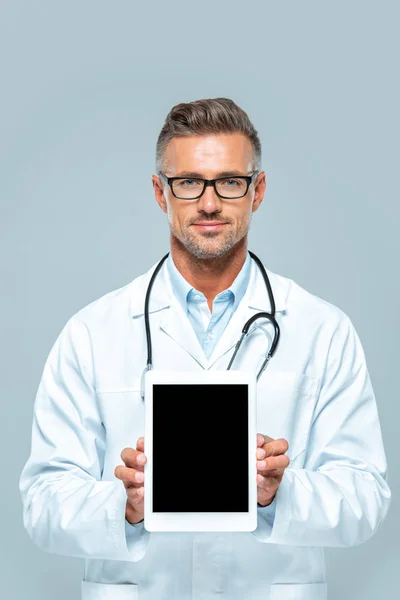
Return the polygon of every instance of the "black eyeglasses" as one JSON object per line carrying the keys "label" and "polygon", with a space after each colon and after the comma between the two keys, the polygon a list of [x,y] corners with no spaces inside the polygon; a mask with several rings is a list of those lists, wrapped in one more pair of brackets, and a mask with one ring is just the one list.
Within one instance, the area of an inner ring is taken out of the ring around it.
{"label": "black eyeglasses", "polygon": [[201,178],[181,177],[168,177],[160,171],[159,173],[168,183],[174,196],[179,199],[192,200],[200,198],[203,194],[207,186],[212,185],[217,195],[223,199],[235,199],[240,198],[246,195],[251,184],[258,172],[256,170],[252,175],[244,176],[240,176],[222,177],[210,180]]}

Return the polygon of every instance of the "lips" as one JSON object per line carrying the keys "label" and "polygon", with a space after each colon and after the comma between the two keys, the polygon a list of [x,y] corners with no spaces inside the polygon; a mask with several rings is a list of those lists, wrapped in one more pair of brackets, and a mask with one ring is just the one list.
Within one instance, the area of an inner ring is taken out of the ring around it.
{"label": "lips", "polygon": [[202,230],[207,231],[213,231],[221,229],[226,223],[220,222],[202,222],[198,223],[194,223],[193,225],[194,225]]}
{"label": "lips", "polygon": [[207,226],[208,227],[214,227],[221,226],[227,224],[224,222],[217,221],[215,222],[197,222],[192,225],[194,225],[203,227]]}

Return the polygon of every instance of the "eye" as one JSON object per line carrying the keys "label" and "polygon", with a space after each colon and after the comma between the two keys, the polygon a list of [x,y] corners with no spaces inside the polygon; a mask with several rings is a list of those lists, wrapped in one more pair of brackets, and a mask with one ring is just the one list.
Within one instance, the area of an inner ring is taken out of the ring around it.
{"label": "eye", "polygon": [[239,178],[226,178],[228,179],[221,180],[220,184],[225,187],[240,187],[244,185],[244,180],[243,180]]}
{"label": "eye", "polygon": [[198,180],[194,179],[182,179],[175,181],[175,185],[177,185],[181,187],[194,187],[199,185],[200,183]]}

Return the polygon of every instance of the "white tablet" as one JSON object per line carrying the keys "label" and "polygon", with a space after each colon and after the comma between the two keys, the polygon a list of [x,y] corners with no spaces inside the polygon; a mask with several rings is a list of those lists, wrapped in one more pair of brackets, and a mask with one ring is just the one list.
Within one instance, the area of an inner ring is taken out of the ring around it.
{"label": "white tablet", "polygon": [[147,459],[144,469],[144,527],[149,531],[199,532],[254,531],[257,525],[256,438],[256,377],[254,373],[236,370],[220,371],[165,371],[149,370],[145,377],[145,452]]}

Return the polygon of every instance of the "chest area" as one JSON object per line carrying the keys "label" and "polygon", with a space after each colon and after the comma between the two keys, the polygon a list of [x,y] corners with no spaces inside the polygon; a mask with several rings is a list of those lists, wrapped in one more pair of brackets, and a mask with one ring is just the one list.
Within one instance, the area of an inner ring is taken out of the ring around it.
{"label": "chest area", "polygon": [[[106,447],[103,478],[113,478],[114,467],[121,463],[120,454],[124,447],[136,447],[137,439],[145,434],[145,405],[141,393],[142,375],[147,359],[146,335],[143,321],[136,321],[130,331],[111,331],[107,342],[99,345],[95,365],[97,383],[96,397],[105,433]],[[275,438],[283,438],[288,441],[289,449],[287,453],[294,465],[301,467],[320,384],[319,368],[312,359],[315,349],[297,342],[291,344],[288,336],[283,336],[286,328],[282,322],[279,345],[276,353],[257,382],[256,419],[257,432]],[[165,370],[226,370],[241,332],[240,326],[218,342],[211,357],[207,359],[193,329],[182,328],[177,337],[159,324],[152,328],[153,368]],[[243,341],[232,368],[258,373],[273,338],[273,329],[266,321]],[[199,401],[188,397],[188,403]],[[207,444],[206,434],[201,442]],[[207,417],[212,420],[212,410]]]}

